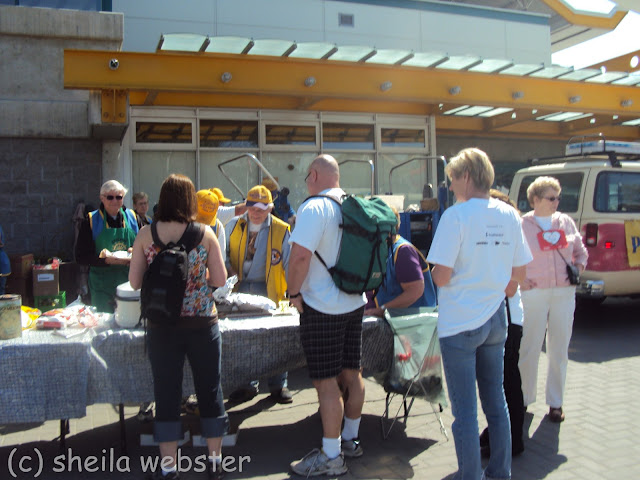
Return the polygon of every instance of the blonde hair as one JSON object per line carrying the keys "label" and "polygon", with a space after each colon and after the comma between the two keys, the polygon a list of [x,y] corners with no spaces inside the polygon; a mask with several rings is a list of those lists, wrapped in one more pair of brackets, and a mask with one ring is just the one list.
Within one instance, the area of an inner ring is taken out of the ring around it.
{"label": "blonde hair", "polygon": [[527,189],[527,199],[530,205],[533,207],[533,201],[534,197],[542,198],[546,190],[550,188],[557,192],[561,192],[561,186],[559,182],[556,178],[547,176],[539,176],[531,183]]}
{"label": "blonde hair", "polygon": [[459,178],[467,171],[474,186],[478,189],[482,191],[488,192],[494,181],[495,176],[494,169],[488,156],[485,152],[477,148],[467,148],[462,150],[454,157],[450,161],[445,168],[445,173],[451,178]]}

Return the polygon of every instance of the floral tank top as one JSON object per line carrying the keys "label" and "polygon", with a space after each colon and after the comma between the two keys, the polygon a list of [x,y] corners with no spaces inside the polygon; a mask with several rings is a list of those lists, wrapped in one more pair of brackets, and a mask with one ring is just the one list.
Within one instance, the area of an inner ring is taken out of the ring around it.
{"label": "floral tank top", "polygon": [[[206,278],[206,266],[208,257],[208,253],[203,245],[198,245],[189,252],[188,257],[189,269],[187,283],[181,311],[181,316],[186,317],[216,317],[217,311],[214,300],[212,288],[207,285]],[[148,266],[160,250],[153,242],[144,252]]]}

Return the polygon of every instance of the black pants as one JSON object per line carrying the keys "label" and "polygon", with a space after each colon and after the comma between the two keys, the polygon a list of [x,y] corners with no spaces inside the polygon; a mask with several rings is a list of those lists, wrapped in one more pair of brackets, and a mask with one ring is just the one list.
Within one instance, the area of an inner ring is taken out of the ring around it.
{"label": "black pants", "polygon": [[[504,378],[503,385],[510,418],[512,441],[512,451],[517,454],[524,450],[523,438],[524,406],[523,396],[521,386],[521,378],[518,366],[519,358],[519,352],[523,328],[519,325],[512,324],[508,326],[508,333],[505,345],[504,362]],[[488,429],[485,429],[481,435],[481,444],[488,445],[489,435]]]}

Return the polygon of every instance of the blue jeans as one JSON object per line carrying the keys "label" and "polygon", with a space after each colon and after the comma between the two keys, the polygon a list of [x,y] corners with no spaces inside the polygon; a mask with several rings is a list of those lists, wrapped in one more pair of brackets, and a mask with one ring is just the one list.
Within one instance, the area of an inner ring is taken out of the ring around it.
{"label": "blue jeans", "polygon": [[182,425],[180,420],[184,361],[186,356],[189,361],[193,375],[194,385],[199,404],[202,436],[206,438],[222,437],[228,431],[229,421],[224,407],[221,383],[221,338],[218,323],[204,328],[182,328],[174,326],[151,327],[147,331],[148,356],[151,364],[154,383],[154,395],[156,403],[156,416],[154,426],[154,437],[156,441],[167,442],[182,439]]}
{"label": "blue jeans", "polygon": [[442,359],[454,421],[452,427],[459,468],[456,480],[481,480],[482,474],[477,415],[476,378],[483,411],[487,419],[490,436],[491,457],[484,473],[487,479],[511,479],[511,437],[509,416],[503,388],[503,364],[504,347],[507,334],[507,323],[505,317],[505,307],[504,302],[485,324],[476,329],[440,339]]}

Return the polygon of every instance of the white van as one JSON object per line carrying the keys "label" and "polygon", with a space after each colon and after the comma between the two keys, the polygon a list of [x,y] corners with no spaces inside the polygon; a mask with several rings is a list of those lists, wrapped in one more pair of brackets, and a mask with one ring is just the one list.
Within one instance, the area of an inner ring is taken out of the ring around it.
{"label": "white van", "polygon": [[559,179],[562,189],[562,196],[558,210],[572,217],[580,231],[589,254],[588,263],[576,291],[578,296],[601,300],[608,296],[640,296],[640,143],[632,142],[606,141],[602,136],[595,140],[567,144],[565,157],[533,159],[529,162],[530,166],[516,172],[510,190],[510,197],[524,214],[532,209],[527,200],[526,190],[536,177],[549,176]]}

